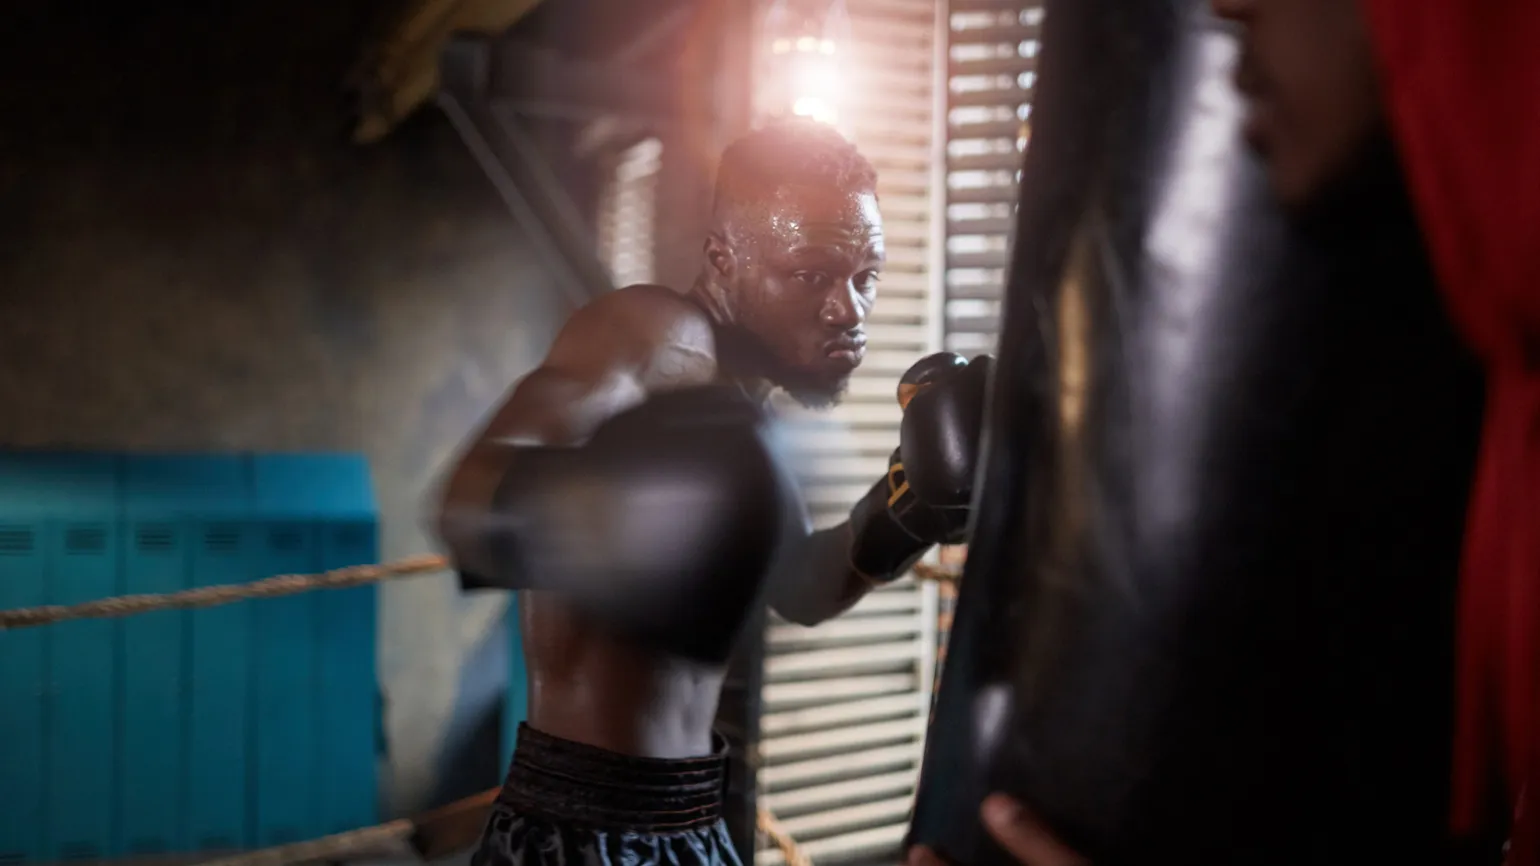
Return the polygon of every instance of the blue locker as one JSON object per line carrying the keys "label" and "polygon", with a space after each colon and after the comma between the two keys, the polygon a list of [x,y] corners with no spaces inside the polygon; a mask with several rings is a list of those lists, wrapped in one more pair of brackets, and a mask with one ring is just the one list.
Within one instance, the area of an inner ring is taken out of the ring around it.
{"label": "blue locker", "polygon": [[508,684],[504,704],[501,748],[502,768],[504,773],[511,764],[519,725],[528,719],[528,677],[521,632],[520,611],[517,594],[510,594],[505,621],[509,638],[510,662],[508,672]]}
{"label": "blue locker", "polygon": [[[373,585],[330,592],[322,599],[323,611],[321,670],[324,685],[321,721],[322,741],[327,760],[321,769],[322,815],[328,833],[342,832],[378,823],[378,761],[382,750],[380,700],[376,662],[377,633],[376,620],[377,593]],[[378,561],[377,527],[372,520],[349,522],[337,521],[324,526],[322,540],[323,568],[332,569]]]}
{"label": "blue locker", "polygon": [[[314,627],[317,677],[314,687],[319,762],[315,765],[315,785],[318,795],[316,834],[340,832],[377,823],[378,693],[376,670],[376,592],[372,586],[316,593]],[[263,455],[255,458],[254,480],[257,499],[270,511],[285,510],[316,527],[320,570],[378,562],[375,508],[366,461],[353,455]]]}
{"label": "blue locker", "polygon": [[[318,665],[319,593],[308,593],[281,598],[255,601],[251,604],[255,618],[253,827],[258,847],[286,844],[318,836],[316,768],[318,757]],[[260,523],[258,572],[264,576],[315,572],[319,559],[313,523],[273,521]],[[266,520],[269,504],[258,500],[256,510]]]}
{"label": "blue locker", "polygon": [[[111,808],[116,792],[120,622],[109,620],[68,622],[45,627],[49,673],[47,690],[48,758],[47,826],[49,855],[55,860],[104,859],[115,856],[115,810]],[[43,486],[34,493],[36,505],[46,517],[44,537],[49,604],[73,604],[116,595],[120,592],[117,536],[119,500],[118,461],[113,457],[90,455],[40,455],[30,462]],[[82,808],[82,804],[98,804],[98,808]]]}
{"label": "blue locker", "polygon": [[[42,628],[0,632],[0,805],[0,862],[44,860],[47,850],[44,814],[46,784],[44,691],[46,680],[46,638]],[[45,605],[47,598],[41,531],[28,485],[11,455],[0,455],[0,609]]]}
{"label": "blue locker", "polygon": [[[123,620],[123,657],[122,772],[116,799],[120,817],[120,849],[131,858],[185,850],[188,706],[191,613],[168,610]],[[247,472],[243,461],[226,457],[139,455],[123,458],[124,593],[164,593],[188,588],[196,519],[237,509],[246,497]]]}
{"label": "blue locker", "polygon": [[[191,611],[187,757],[187,829],[189,846],[196,851],[238,850],[250,845],[250,793],[252,634],[252,605],[242,603]],[[253,565],[256,542],[250,521],[197,520],[193,524],[191,581],[194,587],[246,582],[254,578]]]}
{"label": "blue locker", "polygon": [[[0,634],[0,862],[147,857],[187,850],[228,850],[285,842],[376,823],[380,717],[375,658],[376,590],[366,587],[183,612],[162,612],[119,620],[84,621]],[[0,455],[0,608],[66,604],[124,593],[156,593],[378,561],[377,520],[366,461],[356,456],[124,456],[10,452]]]}

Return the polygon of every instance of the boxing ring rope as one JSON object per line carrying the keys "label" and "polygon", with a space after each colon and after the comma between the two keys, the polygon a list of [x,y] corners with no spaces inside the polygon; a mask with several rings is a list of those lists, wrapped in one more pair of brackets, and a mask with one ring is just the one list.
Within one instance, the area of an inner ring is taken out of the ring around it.
{"label": "boxing ring rope", "polygon": [[783,828],[776,817],[764,807],[759,807],[757,811],[757,829],[772,841],[781,852],[787,866],[812,866],[812,862],[799,845]]}
{"label": "boxing ring rope", "polygon": [[[75,620],[119,618],[164,610],[205,608],[242,601],[280,597],[311,591],[339,589],[380,583],[397,578],[439,573],[449,570],[450,566],[446,558],[436,555],[420,555],[382,564],[355,566],[312,574],[278,575],[246,583],[202,587],[160,594],[145,594],[110,597],[72,605],[49,605],[0,611],[0,631],[34,627]],[[950,583],[958,578],[955,572],[919,563],[914,569],[916,580]]]}
{"label": "boxing ring rope", "polygon": [[278,846],[205,861],[199,861],[198,866],[288,866],[292,864],[322,861],[332,861],[358,853],[368,853],[402,845],[410,838],[418,824],[410,819],[401,819],[387,823],[282,846]]}
{"label": "boxing ring rope", "polygon": [[0,611],[0,631],[48,625],[72,620],[118,618],[164,610],[204,608],[241,601],[279,597],[317,590],[338,589],[378,583],[393,578],[443,572],[450,566],[443,556],[424,555],[382,564],[355,566],[313,574],[280,575],[241,584],[229,584],[195,588],[168,593],[116,596],[67,606],[51,605]]}
{"label": "boxing ring rope", "polygon": [[[0,610],[0,631],[37,627],[75,620],[121,618],[159,611],[213,607],[248,600],[266,599],[322,590],[330,590],[382,583],[392,579],[441,573],[451,569],[447,558],[436,555],[421,555],[380,564],[354,566],[317,573],[278,575],[245,583],[217,585],[159,594],[144,594],[109,597],[71,605],[52,605]],[[202,861],[199,866],[285,866],[296,863],[335,860],[357,853],[375,851],[408,843],[421,825],[419,820],[402,819],[325,837]],[[788,866],[813,866],[808,857],[771,812],[761,806],[757,815],[757,828],[780,850]],[[917,580],[952,584],[960,577],[955,571],[922,563],[913,568]],[[469,799],[490,808],[493,791]]]}
{"label": "boxing ring rope", "polygon": [[917,563],[912,570],[916,579],[922,582],[933,582],[944,585],[958,583],[962,575],[954,569],[931,565],[927,563]]}

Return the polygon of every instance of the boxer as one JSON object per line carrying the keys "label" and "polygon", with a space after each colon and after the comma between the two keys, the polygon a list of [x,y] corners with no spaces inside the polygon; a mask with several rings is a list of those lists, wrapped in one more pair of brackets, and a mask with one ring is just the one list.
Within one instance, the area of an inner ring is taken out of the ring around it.
{"label": "boxer", "polygon": [[[1540,6],[1528,0],[1356,0],[1211,0],[1215,14],[1240,26],[1244,51],[1234,81],[1250,103],[1245,138],[1266,163],[1270,185],[1281,203],[1307,227],[1349,228],[1361,192],[1390,180],[1408,189],[1450,314],[1487,369],[1487,418],[1462,564],[1453,826],[1456,835],[1477,838],[1473,860],[1527,866],[1540,863],[1540,826],[1532,803],[1540,785],[1540,537],[1540,441],[1533,433],[1540,411],[1533,334],[1540,333],[1540,189],[1535,180],[1540,151],[1540,116],[1533,108],[1540,81]],[[1084,861],[1056,841],[1021,804],[996,795],[984,803],[983,823],[1006,850],[1029,866],[1066,866]],[[910,863],[933,863],[934,854],[915,848]]]}
{"label": "boxer", "polygon": [[534,863],[736,864],[738,860],[719,815],[726,755],[712,728],[730,647],[774,561],[766,598],[788,620],[811,625],[846,610],[872,588],[901,576],[933,543],[957,540],[964,529],[989,361],[934,355],[903,379],[904,432],[888,470],[839,527],[813,534],[797,501],[788,535],[771,529],[794,499],[763,429],[763,406],[775,387],[811,408],[836,404],[865,353],[864,321],[875,300],[885,250],[872,166],[831,127],[791,120],[752,133],[728,147],[719,166],[712,227],[703,244],[700,275],[686,293],[646,284],[619,289],[578,310],[560,332],[542,366],[521,380],[450,474],[439,515],[439,532],[466,585],[521,589],[522,632],[530,681],[529,722],[519,730],[515,758],[474,861],[479,866]]}

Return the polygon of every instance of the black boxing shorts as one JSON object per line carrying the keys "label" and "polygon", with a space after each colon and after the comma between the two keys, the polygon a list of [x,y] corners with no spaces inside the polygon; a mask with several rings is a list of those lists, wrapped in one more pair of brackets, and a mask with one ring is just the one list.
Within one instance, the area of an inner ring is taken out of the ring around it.
{"label": "black boxing shorts", "polygon": [[621,863],[631,866],[742,866],[721,816],[727,777],[726,745],[719,740],[712,756],[674,760],[633,757],[554,737],[521,724],[511,767],[470,866],[593,866]]}

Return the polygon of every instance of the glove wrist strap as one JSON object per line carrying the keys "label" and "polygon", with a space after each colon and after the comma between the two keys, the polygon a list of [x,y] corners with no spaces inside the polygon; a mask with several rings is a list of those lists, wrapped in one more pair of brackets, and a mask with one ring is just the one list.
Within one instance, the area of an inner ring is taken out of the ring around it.
{"label": "glove wrist strap", "polygon": [[928,534],[903,519],[916,505],[905,490],[906,499],[890,505],[894,490],[884,477],[852,509],[849,521],[850,533],[850,567],[873,585],[885,584],[902,577],[935,542]]}

